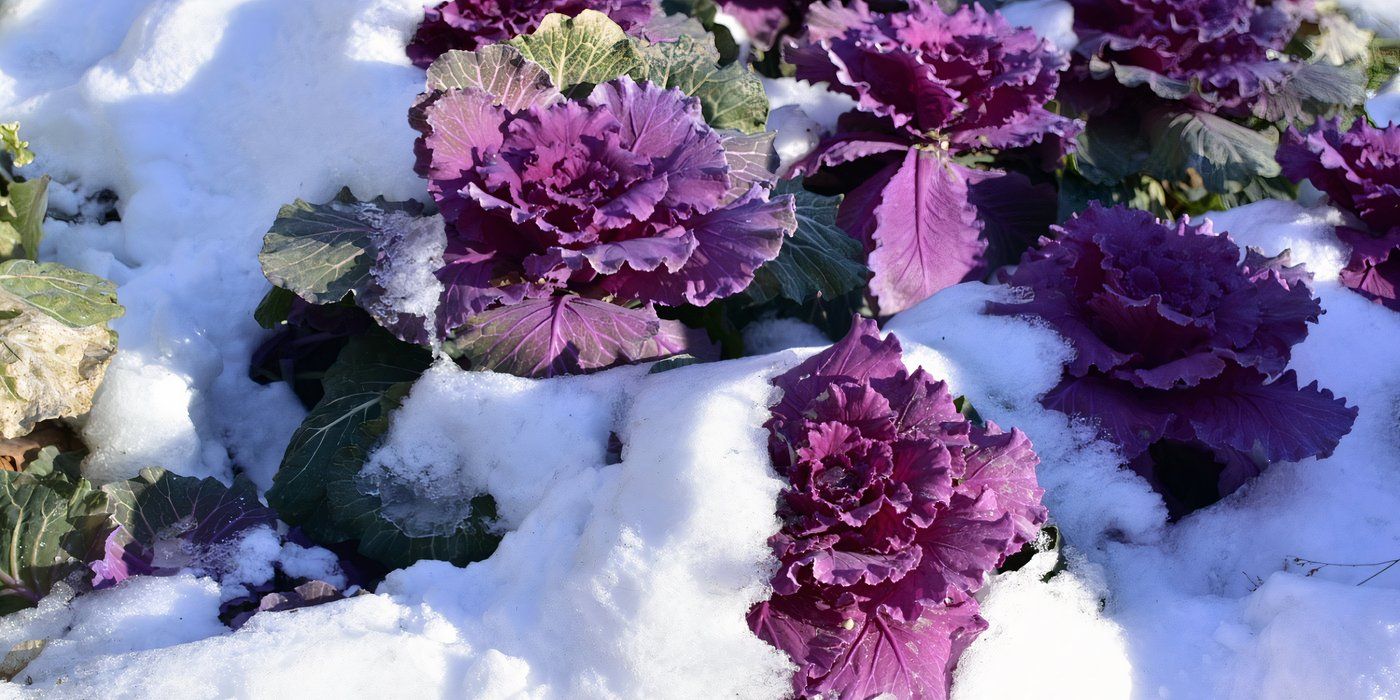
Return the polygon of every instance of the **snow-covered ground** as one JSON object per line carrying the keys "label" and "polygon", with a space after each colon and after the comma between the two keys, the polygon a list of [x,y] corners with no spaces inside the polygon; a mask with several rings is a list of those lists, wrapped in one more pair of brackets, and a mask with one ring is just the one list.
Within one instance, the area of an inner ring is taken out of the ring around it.
{"label": "snow-covered ground", "polygon": [[[811,351],[783,350],[770,355],[649,375],[634,367],[581,378],[532,381],[438,367],[416,386],[389,437],[385,460],[457,465],[445,478],[493,492],[511,530],[492,559],[463,568],[428,561],[391,575],[377,593],[295,612],[259,615],[235,634],[218,622],[219,585],[189,577],[143,578],[71,602],[52,596],[36,610],[0,619],[0,650],[30,638],[52,640],[7,693],[65,697],[775,697],[785,689],[783,657],[747,633],[742,614],[765,593],[776,482],[763,445],[769,379]],[[0,9],[0,119],[19,119],[40,158],[32,167],[68,184],[54,205],[77,210],[81,197],[108,187],[118,195],[121,223],[48,224],[45,255],[116,280],[128,314],[116,323],[122,347],[83,435],[95,448],[90,475],[110,479],[156,463],[185,474],[229,476],[235,462],[266,487],[302,410],[286,389],[247,380],[247,356],[263,334],[250,315],[265,287],[255,253],[279,205],[298,197],[324,201],[345,184],[362,196],[419,196],[406,110],[423,77],[401,54],[422,0],[11,0]],[[977,312],[996,289],[976,284],[957,286],[894,319],[888,328],[906,342],[906,359],[946,379],[989,419],[1027,431],[1037,447],[1052,518],[1065,534],[1070,569],[1043,584],[1048,556],[987,586],[983,610],[992,626],[964,656],[954,689],[963,698],[1207,697],[1288,698],[1400,696],[1400,567],[1356,587],[1373,570],[1327,567],[1309,577],[1288,557],[1347,563],[1400,557],[1400,317],[1336,285],[1343,254],[1331,233],[1335,213],[1269,201],[1214,216],[1217,226],[1271,254],[1288,248],[1314,272],[1326,315],[1294,353],[1293,368],[1361,406],[1358,422],[1332,458],[1277,465],[1224,502],[1169,526],[1160,499],[1085,427],[1041,408],[1035,398],[1053,385],[1068,350],[1049,330]],[[802,329],[778,324],[752,331],[767,348],[785,348]],[[620,463],[605,463],[610,432],[626,444]]]}

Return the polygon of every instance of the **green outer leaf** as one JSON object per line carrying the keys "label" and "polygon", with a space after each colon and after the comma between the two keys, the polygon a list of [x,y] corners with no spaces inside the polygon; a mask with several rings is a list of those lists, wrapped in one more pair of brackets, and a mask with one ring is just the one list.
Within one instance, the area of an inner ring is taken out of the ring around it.
{"label": "green outer leaf", "polygon": [[105,511],[106,497],[81,478],[73,481],[58,473],[41,476],[25,472],[0,472],[0,615],[31,606],[51,589],[53,584],[80,569],[85,561],[96,551],[109,528]]}
{"label": "green outer leaf", "polygon": [[1085,178],[1098,185],[1113,185],[1136,173],[1140,172],[1148,155],[1148,142],[1141,134],[1136,120],[1110,117],[1101,119],[1090,119],[1086,127],[1077,138],[1078,147],[1072,157],[1076,168]]}
{"label": "green outer leaf", "polygon": [[373,254],[375,223],[363,213],[362,205],[368,204],[382,212],[404,211],[412,215],[421,214],[422,206],[416,202],[389,202],[382,197],[363,204],[346,187],[333,200],[324,204],[312,204],[299,199],[292,204],[283,206],[264,240],[259,258],[265,277],[275,285],[290,290],[309,302],[317,304],[333,303],[342,299],[350,292],[361,288],[369,280]]}
{"label": "green outer leaf", "polygon": [[1177,183],[1190,180],[1189,171],[1196,171],[1207,191],[1216,192],[1240,191],[1254,177],[1273,177],[1279,173],[1280,167],[1274,157],[1278,142],[1278,132],[1271,127],[1261,131],[1256,131],[1209,113],[1188,111],[1184,112],[1165,112],[1149,119],[1148,131],[1153,147],[1145,166],[1150,175]]}
{"label": "green outer leaf", "polygon": [[380,417],[364,423],[357,432],[356,440],[337,451],[329,469],[326,486],[329,508],[338,525],[350,538],[358,540],[359,552],[391,568],[402,568],[420,560],[444,560],[459,566],[484,559],[494,552],[501,538],[495,527],[497,512],[494,498],[483,493],[471,500],[471,515],[451,536],[413,537],[402,532],[397,525],[382,517],[382,501],[378,496],[364,493],[358,485],[357,478],[367,458],[389,427],[389,414],[398,407],[410,388],[407,382],[390,388],[382,397]]}
{"label": "green outer leaf", "polygon": [[316,539],[338,541],[346,539],[344,532],[332,523],[325,505],[327,476],[336,452],[357,440],[360,425],[381,415],[381,396],[395,384],[415,380],[431,363],[427,350],[395,340],[384,332],[376,330],[366,335],[352,339],[323,377],[324,396],[294,433],[267,497],[269,503],[287,523],[303,526]]}
{"label": "green outer leaf", "polygon": [[641,48],[642,67],[633,75],[670,88],[675,88],[700,100],[705,120],[715,129],[735,129],[748,133],[763,132],[767,120],[768,100],[761,81],[748,67],[734,64],[720,68],[718,52],[711,43],[683,35],[675,42],[651,44]]}
{"label": "green outer leaf", "polygon": [[10,200],[21,215],[16,223],[25,256],[31,260],[36,260],[43,235],[42,225],[48,208],[48,186],[51,178],[46,175],[40,178],[10,185],[9,192]]}
{"label": "green outer leaf", "polygon": [[1312,121],[1315,117],[1332,115],[1364,102],[1366,95],[1365,89],[1366,75],[1357,68],[1314,63],[1301,63],[1275,91],[1264,100],[1256,111],[1257,116],[1271,121],[1292,120]]}
{"label": "green outer leaf", "polygon": [[427,87],[428,91],[475,88],[496,97],[499,104],[510,110],[515,111],[533,105],[549,104],[562,98],[547,72],[538,64],[529,60],[516,48],[507,44],[495,44],[482,47],[476,51],[449,51],[437,59],[427,71]]}
{"label": "green outer leaf", "polygon": [[793,235],[785,240],[777,258],[765,264],[756,271],[754,281],[743,294],[756,305],[780,297],[803,303],[815,297],[831,299],[865,286],[869,271],[862,262],[863,252],[861,244],[836,225],[836,214],[841,198],[818,195],[802,188],[798,179],[779,182],[773,196],[794,195],[797,227]]}
{"label": "green outer leaf", "polygon": [[286,321],[296,295],[288,290],[274,286],[269,289],[254,311],[254,318],[263,329],[272,330]]}
{"label": "green outer leaf", "polygon": [[115,286],[105,279],[55,263],[39,263],[21,259],[0,262],[0,288],[32,307],[70,327],[79,328],[104,323],[123,315],[125,309],[118,304]]}
{"label": "green outer leaf", "polygon": [[1368,92],[1377,91],[1392,79],[1400,69],[1400,39],[1376,38],[1372,42],[1369,48],[1370,55],[1367,66],[1366,77],[1366,88]]}
{"label": "green outer leaf", "polygon": [[213,477],[200,478],[180,475],[159,467],[142,468],[136,477],[103,485],[102,490],[109,499],[112,520],[137,542],[153,547],[167,531],[175,529],[188,519],[195,517],[210,517],[216,519],[220,528],[229,522],[240,523],[244,529],[260,522],[271,525],[276,521],[258,499],[256,486],[243,475],[237,475],[229,487]]}
{"label": "green outer leaf", "polygon": [[657,374],[687,366],[703,362],[704,361],[689,354],[682,354],[658,361],[648,370],[648,374]]}
{"label": "green outer leaf", "polygon": [[[43,233],[42,226],[47,209],[49,177],[44,176],[36,180],[11,183],[8,189],[8,205],[0,211],[0,231],[7,243],[12,242],[22,246],[24,257],[35,261]],[[7,257],[14,257],[18,252],[12,247],[3,253]]]}
{"label": "green outer leaf", "polygon": [[19,122],[10,123],[0,123],[0,155],[8,156],[14,167],[22,167],[33,161],[34,153],[28,149],[29,143],[18,138]]}
{"label": "green outer leaf", "polygon": [[572,18],[556,13],[547,14],[533,34],[513,38],[508,44],[518,49],[524,57],[542,66],[566,96],[578,97],[589,93],[593,86],[636,70],[641,62],[632,42],[618,25],[601,12],[585,10]]}

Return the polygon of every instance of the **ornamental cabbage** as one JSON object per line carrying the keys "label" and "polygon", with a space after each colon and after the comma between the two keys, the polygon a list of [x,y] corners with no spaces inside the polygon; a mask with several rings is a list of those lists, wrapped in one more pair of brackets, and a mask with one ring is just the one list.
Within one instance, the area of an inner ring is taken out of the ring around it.
{"label": "ornamental cabbage", "polygon": [[[1081,41],[1076,53],[1089,58],[1075,69],[1079,77],[1110,78],[1129,89],[1144,85],[1163,98],[1183,101],[1193,109],[1236,116],[1265,115],[1271,98],[1303,64],[1282,59],[1283,50],[1311,10],[1311,0],[1277,2],[1263,5],[1249,0],[1069,0],[1074,7],[1075,29]],[[1125,90],[1115,96],[1124,99],[1129,93]]]}
{"label": "ornamental cabbage", "polygon": [[1036,250],[1028,252],[1007,283],[1029,289],[1034,297],[1024,303],[993,303],[988,311],[1001,315],[1025,314],[1039,317],[1066,338],[1077,352],[1060,383],[1041,400],[1047,407],[1094,421],[1104,436],[1121,446],[1124,458],[1162,494],[1174,518],[1219,500],[1256,475],[1270,462],[1328,456],[1351,427],[1358,410],[1314,382],[1300,389],[1295,372],[1286,370],[1292,346],[1306,338],[1308,322],[1316,322],[1323,310],[1306,285],[1302,266],[1288,268],[1286,256],[1269,259],[1252,250],[1245,256],[1227,234],[1214,234],[1210,223],[1164,222],[1143,211],[1094,205],[1062,226]]}
{"label": "ornamental cabbage", "polygon": [[760,266],[776,257],[783,241],[797,227],[791,195],[769,199],[770,173],[744,161],[754,137],[716,132],[704,121],[700,100],[625,75],[602,83],[581,100],[566,100],[540,68],[508,47],[493,47],[521,80],[503,80],[501,95],[473,86],[433,91],[416,106],[410,120],[419,133],[416,170],[423,177],[447,224],[447,247],[437,276],[444,286],[437,319],[442,331],[463,328],[458,346],[489,360],[487,367],[537,376],[590,370],[616,363],[660,357],[687,349],[686,331],[677,324],[657,320],[652,306],[704,305],[745,290]]}
{"label": "ornamental cabbage", "polygon": [[773,380],[783,393],[768,422],[770,453],[777,472],[788,482],[777,507],[784,527],[769,540],[780,566],[772,579],[773,597],[750,610],[749,623],[758,636],[786,652],[799,667],[793,680],[796,693],[866,698],[888,693],[898,697],[946,697],[951,671],[961,653],[986,626],[972,594],[982,586],[984,575],[1036,537],[1046,517],[1034,469],[1038,462],[1024,433],[974,425],[958,412],[944,382],[933,380],[922,368],[910,374],[903,366],[900,343],[893,335],[881,340],[874,321],[859,318],[846,338]]}
{"label": "ornamental cabbage", "polygon": [[984,268],[1001,262],[1003,243],[1020,250],[1016,240],[1025,238],[990,221],[979,200],[1019,200],[1024,208],[1042,200],[1053,210],[1054,192],[1047,187],[1034,187],[1023,175],[971,169],[965,158],[992,149],[1011,149],[1048,141],[1069,142],[1078,124],[1047,110],[1068,57],[1027,29],[1014,29],[999,15],[972,5],[947,15],[932,2],[915,0],[906,12],[880,14],[858,0],[851,5],[813,5],[806,39],[787,53],[799,79],[828,83],[828,89],[855,98],[858,107],[840,118],[836,133],[794,168],[797,173],[846,179],[832,169],[858,160],[878,171],[849,192],[842,204],[841,221],[849,233],[865,244],[873,274],[869,287],[883,315],[902,311],[941,289],[977,275]]}
{"label": "ornamental cabbage", "polygon": [[483,46],[502,42],[533,32],[548,14],[557,13],[572,17],[587,9],[602,11],[625,30],[644,24],[653,17],[653,4],[648,0],[446,0],[433,7],[425,8],[425,17],[407,48],[408,56],[416,66],[426,69],[440,56],[450,50],[475,50]]}
{"label": "ornamental cabbage", "polygon": [[1337,120],[1319,121],[1304,133],[1292,128],[1287,132],[1277,155],[1285,176],[1294,181],[1309,180],[1327,195],[1332,204],[1356,217],[1353,225],[1337,227],[1337,235],[1352,248],[1350,262],[1339,275],[1343,284],[1363,295],[1394,310],[1400,311],[1400,189],[1400,124],[1377,128],[1362,118],[1355,121],[1349,130],[1343,132]]}

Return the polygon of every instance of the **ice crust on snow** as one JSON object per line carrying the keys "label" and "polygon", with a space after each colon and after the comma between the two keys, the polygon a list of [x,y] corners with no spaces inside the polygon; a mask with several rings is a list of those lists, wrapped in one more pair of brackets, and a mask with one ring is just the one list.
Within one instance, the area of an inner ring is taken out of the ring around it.
{"label": "ice crust on snow", "polygon": [[443,285],[434,273],[442,268],[447,239],[442,216],[413,216],[401,211],[387,213],[372,203],[359,203],[359,214],[379,232],[375,243],[381,261],[371,269],[371,274],[382,291],[372,300],[371,313],[391,326],[397,323],[400,316],[420,317],[430,338],[434,336],[436,312]]}
{"label": "ice crust on snow", "polygon": [[[428,503],[483,488],[497,498],[505,537],[493,558],[462,568],[428,561],[395,573],[374,593],[304,610],[258,615],[233,634],[217,620],[219,602],[279,567],[294,575],[344,581],[326,553],[276,543],[267,531],[245,539],[231,587],[188,575],[138,579],[70,601],[58,592],[33,610],[0,619],[0,646],[43,637],[50,645],[23,673],[33,686],[1,685],[5,694],[38,697],[503,697],[782,697],[788,668],[782,657],[747,632],[742,614],[764,591],[778,482],[767,464],[762,427],[772,378],[811,349],[648,374],[628,367],[579,378],[536,381],[436,367],[414,388],[374,463]],[[246,378],[248,355],[263,336],[250,312],[265,289],[255,255],[278,206],[295,198],[328,201],[340,187],[401,200],[421,195],[405,113],[423,80],[401,54],[422,0],[11,0],[0,13],[0,99],[41,157],[30,169],[62,179],[70,212],[94,208],[86,198],[107,187],[118,194],[119,223],[49,221],[46,254],[116,281],[128,315],[117,322],[122,347],[83,432],[95,449],[86,471],[97,479],[122,478],[151,463],[192,475],[229,477],[235,464],[265,488],[302,411],[285,386],[258,387]],[[991,627],[964,656],[953,691],[959,698],[1400,696],[1400,566],[1357,588],[1375,570],[1328,566],[1309,577],[1289,556],[1356,564],[1400,557],[1400,359],[1400,317],[1342,288],[1334,279],[1347,254],[1332,234],[1336,212],[1266,201],[1210,217],[1242,243],[1307,262],[1327,313],[1294,353],[1293,368],[1361,406],[1359,421],[1331,458],[1275,465],[1240,492],[1171,526],[1158,497],[1086,426],[1038,406],[1071,350],[1051,331],[1021,319],[982,317],[980,306],[1007,291],[975,283],[950,288],[888,324],[907,346],[906,360],[944,378],[988,419],[1024,430],[1036,445],[1052,518],[1065,535],[1070,568],[1042,584],[1049,557],[991,581],[982,601]],[[821,126],[845,109],[806,84],[773,80],[767,87],[774,108],[792,104]],[[809,343],[791,326],[754,331],[754,348]],[[620,463],[605,459],[611,431],[625,444]],[[1024,21],[1063,29],[1063,21],[1033,13]]]}

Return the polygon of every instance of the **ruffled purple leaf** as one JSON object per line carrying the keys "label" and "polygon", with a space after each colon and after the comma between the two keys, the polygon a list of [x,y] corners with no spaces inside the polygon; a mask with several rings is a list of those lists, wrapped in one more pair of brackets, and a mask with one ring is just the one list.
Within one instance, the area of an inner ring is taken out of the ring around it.
{"label": "ruffled purple leaf", "polygon": [[[597,86],[585,101],[533,104],[514,111],[498,106],[494,97],[474,87],[453,88],[424,99],[410,120],[419,131],[417,172],[429,181],[429,189],[449,224],[438,326],[445,336],[474,317],[531,300],[544,300],[569,291],[586,297],[671,306],[701,305],[744,291],[760,266],[776,257],[783,241],[797,227],[792,196],[770,198],[769,137],[722,136],[703,121],[699,102],[679,92],[623,77]],[[652,359],[659,349],[611,346],[618,357]],[[508,363],[535,372],[558,372],[555,356],[531,358],[544,365]],[[603,358],[586,353],[589,369],[596,369]],[[645,343],[655,332],[634,337],[630,342]],[[542,307],[535,303],[525,315],[540,314]]]}
{"label": "ruffled purple leaf", "polygon": [[1182,395],[1174,402],[1201,442],[1214,446],[1227,446],[1246,453],[1259,452],[1268,461],[1289,460],[1330,456],[1343,436],[1349,433],[1359,411],[1314,382],[1299,388],[1295,372],[1289,370],[1271,381],[1263,374],[1247,369],[1235,369]]}
{"label": "ruffled purple leaf", "polygon": [[590,372],[619,364],[657,359],[681,352],[674,337],[668,335],[665,348],[657,340],[662,323],[650,309],[630,309],[602,301],[570,295],[564,295],[495,308],[471,318],[454,341],[454,350],[470,360],[473,368],[505,372],[520,376],[541,377]]}
{"label": "ruffled purple leaf", "polygon": [[846,338],[773,380],[782,393],[767,424],[774,467],[788,482],[777,507],[784,528],[769,540],[779,566],[771,581],[775,595],[751,610],[748,622],[757,635],[786,652],[798,666],[793,688],[800,694],[820,693],[834,697],[946,697],[950,672],[962,650],[984,627],[972,596],[990,572],[1036,534],[1046,517],[1035,478],[1036,457],[1023,433],[977,428],[958,412],[948,388],[920,369],[911,374],[904,368],[899,343],[893,336],[881,339],[874,321],[857,318]]}
{"label": "ruffled purple leaf", "polygon": [[1235,454],[1256,455],[1264,462],[1328,456],[1351,427],[1357,411],[1315,384],[1299,389],[1292,371],[1285,371],[1293,346],[1306,337],[1308,323],[1316,323],[1322,311],[1307,285],[1309,275],[1299,266],[1289,266],[1286,254],[1268,259],[1257,251],[1242,252],[1227,234],[1212,232],[1210,223],[1162,222],[1145,212],[1093,206],[1061,227],[1036,250],[1027,253],[1007,282],[1034,294],[1026,303],[991,303],[989,313],[1035,315],[1055,329],[1077,350],[1060,384],[1041,399],[1046,406],[1093,422],[1104,436],[1120,446],[1126,461],[1162,489],[1177,516],[1182,506],[1180,472],[1164,475],[1151,468],[1151,455],[1169,443],[1199,443],[1204,453],[1227,455],[1228,479],[1202,468],[1193,478],[1208,478],[1211,501],[1224,496],[1258,472],[1255,465],[1237,461]]}
{"label": "ruffled purple leaf", "polygon": [[1397,294],[1400,280],[1400,125],[1374,127],[1363,118],[1355,120],[1349,130],[1341,131],[1339,121],[1319,121],[1305,132],[1288,129],[1276,154],[1284,175],[1294,181],[1308,180],[1327,195],[1333,205],[1355,216],[1362,227],[1340,226],[1336,232],[1352,249],[1350,260],[1340,276],[1343,283],[1364,296],[1395,310],[1400,310],[1400,298]]}
{"label": "ruffled purple leaf", "polygon": [[1073,121],[1045,111],[1043,105],[1055,95],[1060,72],[1068,63],[1068,57],[1027,29],[1013,27],[997,13],[989,13],[976,5],[947,14],[935,3],[922,0],[910,3],[907,12],[873,13],[861,2],[850,7],[814,6],[807,40],[790,48],[787,58],[796,66],[796,78],[829,84],[831,90],[853,97],[861,111],[883,117],[915,142],[925,142],[934,133],[955,153],[988,148],[1013,148],[1037,142],[1049,135],[1072,133]]}
{"label": "ruffled purple leaf", "polygon": [[1075,13],[1075,30],[1081,41],[1073,74],[1076,82],[1111,81],[1122,87],[1111,92],[1113,101],[1131,100],[1131,88],[1140,88],[1166,100],[1181,101],[1193,109],[1238,116],[1265,115],[1275,110],[1269,99],[1282,90],[1302,63],[1283,61],[1280,56],[1307,13],[1308,3],[1274,3],[1268,6],[1251,0],[1187,0],[1180,2],[1137,2],[1133,0],[1071,0]]}

